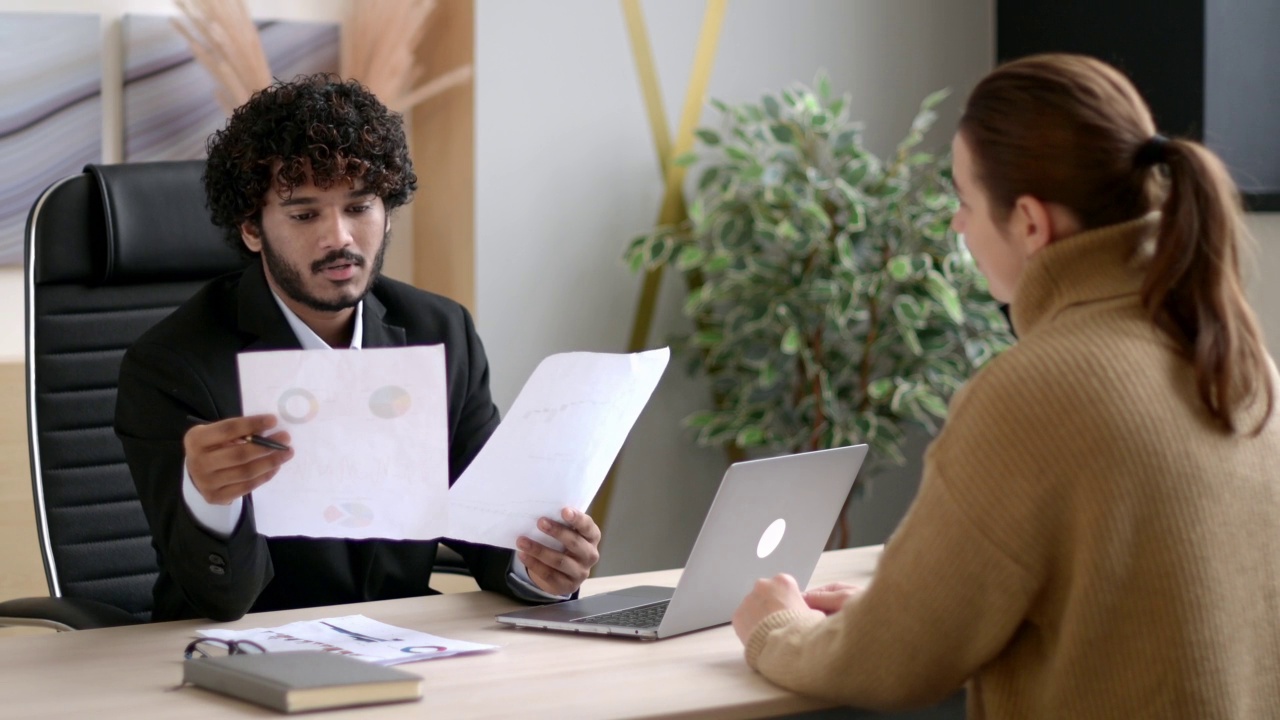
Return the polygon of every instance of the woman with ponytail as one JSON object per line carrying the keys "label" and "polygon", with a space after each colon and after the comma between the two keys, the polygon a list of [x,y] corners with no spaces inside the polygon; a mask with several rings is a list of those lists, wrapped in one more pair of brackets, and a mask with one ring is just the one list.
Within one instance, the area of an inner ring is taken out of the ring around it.
{"label": "woman with ponytail", "polygon": [[841,584],[803,593],[787,575],[760,581],[733,619],[751,666],[780,685],[848,704],[887,710],[932,704],[966,685],[971,718],[1248,718],[1280,716],[1280,423],[1274,419],[1278,378],[1243,290],[1240,267],[1246,248],[1237,192],[1221,162],[1199,143],[1158,135],[1147,107],[1127,78],[1103,62],[1075,55],[1042,55],[1004,64],[982,81],[970,95],[953,142],[953,175],[962,206],[952,221],[999,299],[1008,302],[1019,343],[980,371],[954,399],[947,424],[927,451],[922,486],[865,591]]}

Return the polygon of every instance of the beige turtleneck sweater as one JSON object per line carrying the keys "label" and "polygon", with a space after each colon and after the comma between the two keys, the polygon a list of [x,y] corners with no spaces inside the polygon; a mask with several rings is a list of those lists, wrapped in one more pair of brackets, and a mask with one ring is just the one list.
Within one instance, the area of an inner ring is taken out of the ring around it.
{"label": "beige turtleneck sweater", "polygon": [[747,643],[747,663],[781,686],[853,705],[889,710],[931,704],[968,683],[970,718],[1280,718],[1280,421],[1270,422],[1258,437],[1230,436],[1211,421],[1197,397],[1193,371],[1139,305],[1141,272],[1133,258],[1141,240],[1154,234],[1153,217],[1071,236],[1036,253],[1023,274],[1011,307],[1020,342],[979,372],[953,400],[948,423],[927,451],[921,491],[888,545],[866,592],[829,618],[815,611],[774,613],[763,621]]}

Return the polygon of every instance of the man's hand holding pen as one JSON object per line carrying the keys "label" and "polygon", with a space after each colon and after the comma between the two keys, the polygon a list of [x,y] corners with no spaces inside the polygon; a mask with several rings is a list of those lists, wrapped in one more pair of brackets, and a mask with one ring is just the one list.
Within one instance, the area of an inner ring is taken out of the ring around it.
{"label": "man's hand holding pen", "polygon": [[[267,414],[233,418],[192,426],[183,437],[188,473],[196,489],[206,501],[212,504],[226,505],[247,494],[271,479],[283,464],[292,458],[295,452],[291,449],[279,450],[249,440],[254,436],[262,436],[276,426],[277,420],[274,415]],[[287,447],[290,440],[288,433],[282,431],[266,438]]]}

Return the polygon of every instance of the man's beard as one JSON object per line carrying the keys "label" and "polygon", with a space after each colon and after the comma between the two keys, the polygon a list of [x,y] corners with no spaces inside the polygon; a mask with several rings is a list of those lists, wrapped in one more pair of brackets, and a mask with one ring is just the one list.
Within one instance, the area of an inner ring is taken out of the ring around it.
{"label": "man's beard", "polygon": [[[390,231],[384,233],[382,244],[375,256],[372,269],[364,287],[355,298],[343,298],[331,301],[312,295],[306,288],[302,272],[273,251],[271,241],[262,229],[262,254],[272,277],[283,293],[291,299],[313,310],[324,312],[335,312],[356,306],[368,293],[382,269],[386,252],[390,241]],[[327,265],[344,260],[360,267],[365,265],[367,259],[345,248],[334,250],[310,266],[311,274],[317,274]]]}

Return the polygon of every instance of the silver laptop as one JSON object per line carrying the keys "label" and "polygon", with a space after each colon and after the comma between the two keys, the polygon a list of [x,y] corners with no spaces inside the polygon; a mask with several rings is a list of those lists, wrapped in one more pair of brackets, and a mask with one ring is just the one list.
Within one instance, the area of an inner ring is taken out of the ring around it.
{"label": "silver laptop", "polygon": [[659,639],[727,623],[757,579],[787,572],[804,588],[808,583],[868,450],[866,444],[737,463],[728,468],[690,555],[677,587],[640,586],[496,616],[497,622],[515,626],[654,639]]}

